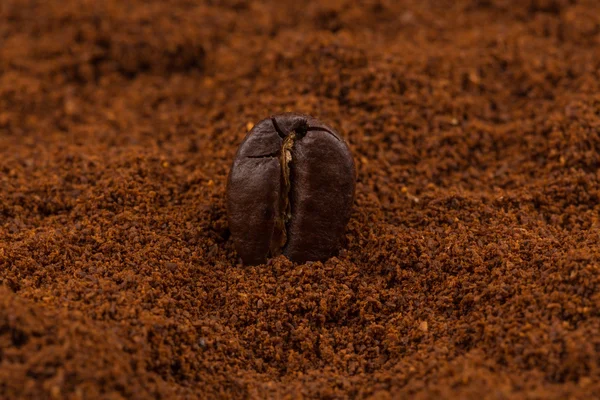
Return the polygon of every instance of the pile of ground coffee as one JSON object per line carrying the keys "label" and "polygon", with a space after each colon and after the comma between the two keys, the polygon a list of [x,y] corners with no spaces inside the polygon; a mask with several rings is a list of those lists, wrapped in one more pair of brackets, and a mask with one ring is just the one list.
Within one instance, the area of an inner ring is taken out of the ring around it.
{"label": "pile of ground coffee", "polygon": [[[406,394],[420,398],[589,398],[600,391],[600,51],[600,4],[594,0],[454,0],[206,1],[3,0],[0,5],[0,391],[4,397],[59,398],[302,396],[388,398]],[[254,122],[285,110],[310,114],[331,125],[347,139],[357,164],[356,201],[342,253],[329,261],[296,265],[281,256],[262,266],[241,267],[229,236],[225,208],[225,180],[236,149]]]}

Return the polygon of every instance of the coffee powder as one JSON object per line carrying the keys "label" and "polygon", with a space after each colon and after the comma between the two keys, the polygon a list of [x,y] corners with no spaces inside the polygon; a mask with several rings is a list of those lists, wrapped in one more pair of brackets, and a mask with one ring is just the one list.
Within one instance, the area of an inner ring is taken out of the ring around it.
{"label": "coffee powder", "polygon": [[[592,0],[489,0],[243,1],[43,1],[3,0],[0,7],[0,392],[3,398],[301,398],[592,398],[600,392],[600,274],[599,175],[600,157],[599,2]],[[342,251],[330,260],[296,265],[281,255],[259,266],[240,266],[227,225],[225,195],[227,174],[239,143],[255,123],[266,116],[291,111],[315,116],[343,133],[357,162],[356,196]]]}

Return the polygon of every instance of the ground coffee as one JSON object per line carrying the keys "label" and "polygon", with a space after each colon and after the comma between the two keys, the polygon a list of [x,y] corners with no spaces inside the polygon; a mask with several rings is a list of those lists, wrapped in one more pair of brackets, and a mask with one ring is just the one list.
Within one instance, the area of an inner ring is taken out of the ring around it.
{"label": "ground coffee", "polygon": [[[465,0],[189,1],[2,0],[0,4],[0,280],[0,392],[4,398],[218,398],[313,397],[328,398],[592,398],[600,392],[600,189],[599,2],[592,0]],[[286,110],[311,114],[342,132],[355,158],[357,171],[356,197],[342,252],[325,262],[294,264],[281,255],[260,266],[240,267],[227,222],[225,188],[231,162],[251,123]]]}

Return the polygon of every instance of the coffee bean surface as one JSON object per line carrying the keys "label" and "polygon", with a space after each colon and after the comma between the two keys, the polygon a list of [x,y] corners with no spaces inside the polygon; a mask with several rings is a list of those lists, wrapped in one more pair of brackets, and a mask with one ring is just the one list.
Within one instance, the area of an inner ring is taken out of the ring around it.
{"label": "coffee bean surface", "polygon": [[330,127],[310,116],[292,113],[286,113],[263,120],[253,127],[240,146],[229,175],[227,191],[227,206],[230,230],[237,251],[245,264],[251,265],[264,263],[268,257],[283,254],[293,261],[298,262],[325,260],[336,254],[350,216],[355,190],[355,168],[350,150],[342,138]]}

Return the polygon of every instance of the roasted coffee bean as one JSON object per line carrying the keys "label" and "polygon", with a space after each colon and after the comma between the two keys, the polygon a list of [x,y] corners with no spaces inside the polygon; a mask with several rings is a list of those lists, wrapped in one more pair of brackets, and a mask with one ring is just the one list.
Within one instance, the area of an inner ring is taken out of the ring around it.
{"label": "roasted coffee bean", "polygon": [[248,133],[237,152],[229,176],[227,188],[227,207],[231,236],[237,251],[245,264],[252,265],[263,263],[270,257],[282,254],[296,262],[326,260],[337,253],[350,215],[353,202],[356,176],[352,156],[346,143],[334,130],[313,117],[292,113],[286,113],[262,120]]}

